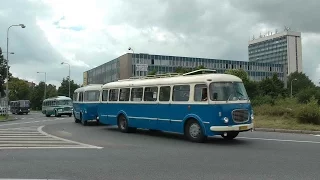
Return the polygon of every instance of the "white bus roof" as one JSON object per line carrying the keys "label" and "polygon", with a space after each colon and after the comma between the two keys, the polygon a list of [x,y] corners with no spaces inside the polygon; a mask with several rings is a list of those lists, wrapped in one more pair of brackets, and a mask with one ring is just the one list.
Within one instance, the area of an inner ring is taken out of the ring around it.
{"label": "white bus roof", "polygon": [[104,84],[92,84],[82,87],[79,88],[74,91],[75,92],[82,92],[90,90],[101,90],[101,89],[103,85]]}
{"label": "white bus roof", "polygon": [[55,97],[52,97],[44,100],[44,101],[55,100],[73,100],[69,97],[63,96],[59,96]]}
{"label": "white bus roof", "polygon": [[107,83],[102,88],[122,87],[139,86],[146,86],[165,85],[186,84],[191,83],[203,83],[208,82],[208,80],[211,82],[242,82],[242,80],[236,76],[227,74],[198,74],[200,75],[181,76],[171,77],[161,78],[147,79],[125,80]]}

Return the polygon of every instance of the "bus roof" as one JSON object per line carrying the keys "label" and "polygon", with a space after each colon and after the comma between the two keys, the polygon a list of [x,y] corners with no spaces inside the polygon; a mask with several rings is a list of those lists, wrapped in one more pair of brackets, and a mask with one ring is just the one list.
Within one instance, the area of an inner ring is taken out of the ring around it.
{"label": "bus roof", "polygon": [[73,100],[69,97],[63,96],[58,96],[56,97],[48,98],[43,101],[57,100]]}
{"label": "bus roof", "polygon": [[172,77],[158,78],[150,79],[122,80],[105,84],[104,86],[103,84],[103,88],[120,87],[140,86],[144,86],[165,85],[185,84],[190,83],[204,83],[208,82],[208,80],[211,82],[242,82],[242,80],[236,76],[227,74],[198,74],[200,75],[179,76]]}
{"label": "bus roof", "polygon": [[90,90],[101,90],[101,89],[103,85],[104,84],[92,84],[82,87],[79,88],[74,91],[75,92],[82,92]]}

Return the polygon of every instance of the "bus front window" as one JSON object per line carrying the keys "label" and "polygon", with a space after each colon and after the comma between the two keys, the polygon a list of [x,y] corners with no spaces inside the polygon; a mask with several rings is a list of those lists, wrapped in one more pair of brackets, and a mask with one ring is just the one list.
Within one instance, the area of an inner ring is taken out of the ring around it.
{"label": "bus front window", "polygon": [[212,82],[210,85],[210,99],[214,101],[231,101],[244,100],[248,100],[248,96],[244,86],[242,82]]}

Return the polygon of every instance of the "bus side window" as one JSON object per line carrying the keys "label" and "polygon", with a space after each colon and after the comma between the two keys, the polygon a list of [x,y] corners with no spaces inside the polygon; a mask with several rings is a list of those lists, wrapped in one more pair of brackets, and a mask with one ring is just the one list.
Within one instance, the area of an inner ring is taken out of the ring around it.
{"label": "bus side window", "polygon": [[143,92],[143,88],[132,88],[131,91],[131,101],[139,101],[137,102],[142,101]]}
{"label": "bus side window", "polygon": [[80,92],[79,95],[79,101],[82,102],[83,100],[83,92]]}
{"label": "bus side window", "polygon": [[173,91],[172,100],[175,101],[188,101],[189,99],[190,90],[190,86],[188,85],[177,85],[173,86]]}
{"label": "bus side window", "polygon": [[107,101],[108,99],[108,90],[103,90],[102,95],[102,101]]}
{"label": "bus side window", "polygon": [[118,101],[118,97],[119,91],[118,89],[111,89],[109,95],[109,101]]}
{"label": "bus side window", "polygon": [[144,101],[157,101],[158,87],[145,87],[144,94]]}
{"label": "bus side window", "polygon": [[130,92],[130,88],[123,88],[121,89],[120,90],[120,94],[119,101],[129,101]]}
{"label": "bus side window", "polygon": [[159,101],[168,101],[170,100],[170,96],[171,88],[170,86],[163,86],[161,87],[160,88],[159,97]]}
{"label": "bus side window", "polygon": [[206,84],[197,84],[196,86],[195,84],[194,93],[194,101],[205,101],[209,100],[206,98],[208,98],[207,93],[207,88]]}

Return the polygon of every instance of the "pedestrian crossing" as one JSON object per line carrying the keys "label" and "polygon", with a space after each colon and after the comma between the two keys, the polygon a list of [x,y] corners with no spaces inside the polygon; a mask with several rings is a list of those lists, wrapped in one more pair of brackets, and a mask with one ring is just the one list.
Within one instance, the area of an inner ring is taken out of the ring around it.
{"label": "pedestrian crossing", "polygon": [[0,129],[0,149],[41,149],[48,148],[46,149],[57,148],[88,148],[101,149],[102,147],[95,146],[73,141],[55,136],[47,133],[42,130],[43,126],[33,126],[29,127],[13,128],[4,129]]}

